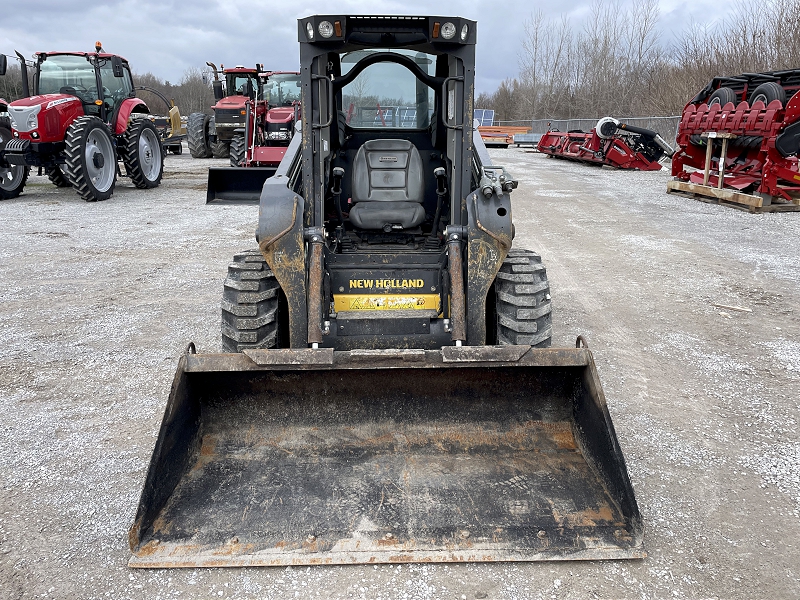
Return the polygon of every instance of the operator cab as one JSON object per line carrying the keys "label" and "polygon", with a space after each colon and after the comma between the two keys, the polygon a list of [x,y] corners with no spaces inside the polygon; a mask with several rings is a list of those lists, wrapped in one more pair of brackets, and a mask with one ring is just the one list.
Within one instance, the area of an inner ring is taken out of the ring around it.
{"label": "operator cab", "polygon": [[446,126],[442,117],[443,87],[454,60],[449,54],[389,47],[376,50],[352,50],[328,55],[328,73],[331,81],[331,152],[326,171],[326,178],[332,191],[325,204],[325,220],[334,237],[345,241],[340,246],[346,250],[364,243],[403,244],[435,250],[441,247],[444,229],[451,219],[448,173],[452,167],[452,159],[448,158]]}
{"label": "operator cab", "polygon": [[300,102],[301,98],[301,82],[299,73],[268,73],[264,88],[264,95],[270,108],[279,107],[288,107]]}
{"label": "operator cab", "polygon": [[83,105],[85,114],[97,116],[108,122],[122,101],[135,95],[132,78],[127,61],[117,56],[97,53],[39,53],[37,56],[38,66],[35,77],[34,88],[36,94],[67,94],[79,98]]}
{"label": "operator cab", "polygon": [[226,72],[226,83],[228,95],[232,96],[236,95],[241,96],[246,96],[252,100],[256,98],[257,92],[259,99],[262,95],[261,83],[258,79],[256,71],[242,67],[236,67],[237,71]]}

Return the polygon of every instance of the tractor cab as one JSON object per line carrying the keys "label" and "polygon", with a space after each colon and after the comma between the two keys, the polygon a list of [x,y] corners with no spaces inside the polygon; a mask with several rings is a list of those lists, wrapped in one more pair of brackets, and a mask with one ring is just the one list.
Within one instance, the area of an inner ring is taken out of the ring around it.
{"label": "tractor cab", "polygon": [[99,117],[107,123],[125,99],[135,96],[133,81],[127,61],[119,56],[99,53],[37,53],[36,58],[36,66],[34,80],[34,91],[35,95],[58,94],[76,97],[82,102],[84,114]]}
{"label": "tractor cab", "polygon": [[301,98],[301,86],[300,73],[296,72],[271,72],[265,74],[264,97],[267,101],[270,108],[281,107],[288,107],[299,103]]}
{"label": "tractor cab", "polygon": [[248,69],[242,66],[238,66],[234,68],[225,70],[227,96],[245,96],[252,100],[262,96],[262,87],[259,79],[257,70],[253,69]]}

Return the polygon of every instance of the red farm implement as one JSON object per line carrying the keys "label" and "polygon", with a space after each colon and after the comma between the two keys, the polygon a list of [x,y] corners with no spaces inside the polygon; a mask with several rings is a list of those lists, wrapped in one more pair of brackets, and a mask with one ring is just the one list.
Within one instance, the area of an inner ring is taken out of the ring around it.
{"label": "red farm implement", "polygon": [[660,159],[673,155],[672,149],[656,131],[624,124],[610,117],[606,117],[599,120],[596,126],[590,132],[578,131],[561,132],[556,130],[550,130],[544,134],[538,144],[538,150],[548,156],[621,169],[650,171],[661,169]]}
{"label": "red farm implement", "polygon": [[539,151],[552,157],[559,158],[596,165],[602,165],[619,169],[629,169],[641,171],[658,171],[661,167],[660,159],[672,156],[673,150],[656,131],[622,123],[611,117],[601,118],[591,131],[563,131],[551,130],[544,134],[538,145]]}
{"label": "red farm implement", "polygon": [[677,140],[680,147],[673,160],[672,173],[675,179],[668,184],[668,192],[687,194],[706,200],[728,204],[754,212],[800,210],[800,175],[797,156],[800,140],[800,69],[775,72],[743,74],[735,77],[718,77],[711,81],[684,109],[678,131]]}

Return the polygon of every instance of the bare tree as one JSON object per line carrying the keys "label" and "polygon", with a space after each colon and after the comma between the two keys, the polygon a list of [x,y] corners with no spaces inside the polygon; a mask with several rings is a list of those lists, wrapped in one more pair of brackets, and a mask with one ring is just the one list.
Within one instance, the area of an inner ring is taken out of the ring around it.
{"label": "bare tree", "polygon": [[582,25],[578,26],[566,14],[550,19],[539,9],[525,22],[525,32],[519,48],[519,79],[504,81],[495,93],[480,96],[480,106],[495,109],[502,118],[559,118],[679,114],[685,104],[715,76],[800,67],[800,2],[796,0],[770,0],[757,4],[737,0],[731,16],[715,25],[691,23],[667,44],[660,37],[658,0],[594,0]]}

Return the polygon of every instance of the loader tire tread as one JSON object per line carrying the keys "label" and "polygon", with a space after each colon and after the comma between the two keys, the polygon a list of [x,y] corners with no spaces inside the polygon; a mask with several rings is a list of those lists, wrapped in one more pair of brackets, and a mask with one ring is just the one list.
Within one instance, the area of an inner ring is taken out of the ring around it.
{"label": "loader tire tread", "polygon": [[497,320],[497,343],[501,345],[529,345],[537,347],[547,347],[551,346],[552,328],[552,320],[550,292],[546,271],[539,255],[532,251],[521,249],[512,249],[500,268],[495,281],[495,296]]}
{"label": "loader tire tread", "polygon": [[240,135],[235,135],[231,141],[229,147],[229,155],[230,165],[233,167],[240,167],[244,161],[246,156],[246,146],[244,136]]}
{"label": "loader tire tread", "polygon": [[273,348],[277,346],[278,336],[278,318],[279,284],[258,250],[249,250],[235,255],[228,268],[228,273],[223,286],[223,296],[221,304],[222,319],[221,324],[222,347],[224,352],[239,352],[248,348]]}

